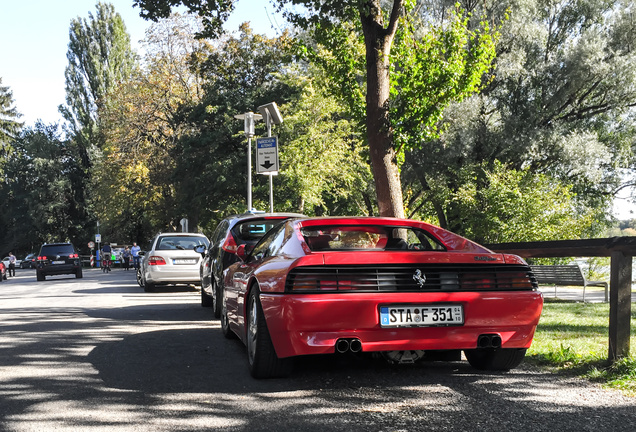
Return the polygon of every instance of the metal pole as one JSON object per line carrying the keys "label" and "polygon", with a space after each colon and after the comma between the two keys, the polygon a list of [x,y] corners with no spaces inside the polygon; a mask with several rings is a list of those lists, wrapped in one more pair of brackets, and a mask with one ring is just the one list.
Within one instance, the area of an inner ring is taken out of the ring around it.
{"label": "metal pole", "polygon": [[269,178],[270,198],[270,213],[273,213],[274,211],[273,192],[273,177],[272,173],[268,173]]}
{"label": "metal pole", "polygon": [[[269,179],[269,193],[270,213],[274,213],[273,191],[273,177],[272,172],[268,173]],[[271,116],[269,112],[270,111],[266,111],[266,122],[267,134],[268,138],[271,137]]]}
{"label": "metal pole", "polygon": [[248,212],[252,210],[252,180],[251,173],[252,169],[251,158],[251,137],[248,136],[248,140],[247,163],[247,210]]}

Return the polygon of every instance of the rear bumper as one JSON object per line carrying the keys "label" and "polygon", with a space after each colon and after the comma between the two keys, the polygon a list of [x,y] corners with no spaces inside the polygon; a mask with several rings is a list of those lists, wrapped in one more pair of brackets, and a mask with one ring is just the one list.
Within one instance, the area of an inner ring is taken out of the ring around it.
{"label": "rear bumper", "polygon": [[[452,350],[476,348],[478,337],[483,334],[500,334],[503,348],[529,348],[542,310],[543,301],[542,294],[536,291],[506,292],[402,293],[353,293],[296,295],[260,293],[267,325],[277,354],[280,358],[301,355],[334,353],[336,341],[341,338],[359,338],[364,352],[403,350]],[[392,304],[462,304],[464,309],[464,324],[460,326],[384,328],[380,327],[379,306]]]}
{"label": "rear bumper", "polygon": [[200,273],[198,264],[195,266],[181,266],[184,268],[177,268],[180,266],[146,266],[145,277],[147,282],[154,284],[193,284],[200,285]]}
{"label": "rear bumper", "polygon": [[71,264],[64,264],[40,266],[37,267],[37,271],[45,276],[48,275],[75,274],[81,267],[79,260],[75,263]]}

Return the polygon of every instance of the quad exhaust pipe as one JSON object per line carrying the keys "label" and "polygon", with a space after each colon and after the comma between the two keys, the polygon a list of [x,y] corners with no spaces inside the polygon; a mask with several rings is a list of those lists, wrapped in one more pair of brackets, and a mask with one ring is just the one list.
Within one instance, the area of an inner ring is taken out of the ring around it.
{"label": "quad exhaust pipe", "polygon": [[336,352],[340,353],[344,353],[348,352],[357,353],[362,350],[362,346],[361,341],[357,338],[341,338],[336,341],[335,348]]}
{"label": "quad exhaust pipe", "polygon": [[502,344],[502,340],[500,334],[483,334],[478,337],[477,346],[479,348],[501,348]]}

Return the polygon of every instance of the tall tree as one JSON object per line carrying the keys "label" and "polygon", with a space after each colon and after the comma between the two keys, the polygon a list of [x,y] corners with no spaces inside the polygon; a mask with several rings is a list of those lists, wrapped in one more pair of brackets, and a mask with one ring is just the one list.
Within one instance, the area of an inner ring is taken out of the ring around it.
{"label": "tall tree", "polygon": [[9,141],[13,138],[15,138],[22,124],[18,122],[19,117],[21,116],[13,105],[14,104],[12,93],[8,86],[2,86],[2,79],[0,76],[0,152],[5,153],[8,147]]}
{"label": "tall tree", "polygon": [[[175,184],[180,184],[174,175],[179,141],[191,129],[181,114],[181,110],[199,103],[203,94],[203,81],[197,69],[212,49],[207,42],[195,38],[195,33],[201,29],[197,19],[176,15],[152,25],[146,33],[144,44],[145,55],[142,68],[110,90],[99,112],[104,141],[103,152],[96,159],[93,182],[97,194],[95,208],[110,238],[126,238],[140,242],[150,235],[151,231],[174,229],[184,215],[177,212]],[[195,175],[191,169],[185,177]]]}
{"label": "tall tree", "polygon": [[[617,168],[634,162],[632,145],[636,130],[633,113],[636,97],[636,27],[632,17],[634,2],[595,0],[580,2],[564,1],[517,0],[506,2],[463,2],[483,9],[475,10],[496,21],[510,9],[509,19],[502,25],[496,65],[489,83],[479,95],[452,106],[445,113],[446,132],[438,140],[427,140],[421,150],[408,154],[405,172],[411,212],[431,206],[441,225],[461,233],[471,229],[456,198],[467,188],[466,181],[483,190],[492,183],[481,173],[485,170],[492,172],[496,161],[502,162],[510,169],[518,171],[529,169],[529,174],[549,176],[555,182],[571,187],[572,218],[581,217],[581,224],[589,227],[585,235],[594,235],[602,228],[611,208],[611,199],[620,181]],[[586,215],[595,209],[601,209],[594,224]],[[464,173],[473,168],[473,177]]]}
{"label": "tall tree", "polygon": [[34,127],[25,129],[11,142],[13,149],[7,160],[5,174],[6,183],[2,192],[3,199],[0,203],[0,213],[5,219],[3,224],[4,230],[3,240],[11,242],[10,248],[32,253],[42,241],[72,241],[79,246],[83,244],[87,234],[85,211],[83,204],[79,200],[82,195],[76,180],[83,170],[75,156],[72,143],[63,137],[58,125],[45,125],[39,122]]}
{"label": "tall tree", "polygon": [[[365,94],[366,134],[374,177],[380,215],[403,217],[402,192],[398,164],[398,156],[401,150],[395,139],[395,127],[402,119],[391,119],[391,80],[393,43],[400,28],[404,33],[404,40],[411,45],[411,60],[427,58],[419,52],[428,52],[431,44],[419,44],[411,27],[404,25],[403,17],[413,10],[416,2],[408,0],[383,1],[379,0],[276,0],[281,9],[288,5],[302,5],[302,13],[287,12],[291,22],[304,28],[313,28],[316,34],[332,41],[343,24],[351,23],[363,34],[364,48],[364,75],[360,80],[366,84]],[[433,67],[434,75],[443,78],[437,82],[445,87],[434,89],[439,93],[434,105],[441,107],[471,90],[471,82],[462,76],[471,76],[470,66],[459,68],[468,74],[445,73],[445,63],[471,47],[473,51],[461,61],[469,66],[470,58],[477,57],[479,65],[491,57],[489,50],[482,45],[479,39],[460,37],[460,40],[442,40],[442,45],[438,51],[442,54],[428,57],[439,62]],[[208,35],[214,36],[220,33],[220,25],[232,10],[235,0],[221,0],[210,2],[202,0],[135,0],[134,4],[142,8],[142,16],[152,19],[166,16],[172,7],[181,4],[187,6],[191,11],[210,18],[206,23]],[[334,63],[357,68],[357,64],[335,57]],[[418,114],[430,117],[440,113],[424,109]],[[355,70],[350,70],[342,76],[356,79]],[[402,95],[422,96],[421,90]],[[415,101],[410,98],[403,97],[406,106]],[[430,120],[426,118],[419,123],[430,124]],[[412,62],[410,68],[415,71],[416,62]],[[422,78],[421,74],[411,75],[418,79]],[[401,75],[405,80],[412,74]],[[478,42],[470,47],[469,42]],[[466,20],[458,19],[462,24]],[[492,44],[486,41],[486,47]]]}
{"label": "tall tree", "polygon": [[67,54],[68,64],[65,71],[66,91],[66,105],[58,107],[63,116],[70,124],[73,136],[78,146],[82,162],[86,168],[90,165],[89,153],[92,146],[99,147],[98,138],[98,113],[107,93],[115,87],[118,83],[131,75],[136,66],[136,55],[132,50],[129,36],[121,16],[116,12],[112,4],[97,2],[95,16],[90,11],[88,19],[78,17],[72,20],[69,31],[69,42]]}

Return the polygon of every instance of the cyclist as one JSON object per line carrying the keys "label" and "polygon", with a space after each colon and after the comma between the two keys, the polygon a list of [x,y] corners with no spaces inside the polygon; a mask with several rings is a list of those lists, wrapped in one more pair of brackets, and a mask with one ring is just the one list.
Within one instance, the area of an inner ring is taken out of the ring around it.
{"label": "cyclist", "polygon": [[105,243],[103,247],[102,248],[102,266],[103,272],[109,272],[111,271],[111,267],[112,249],[109,243]]}

